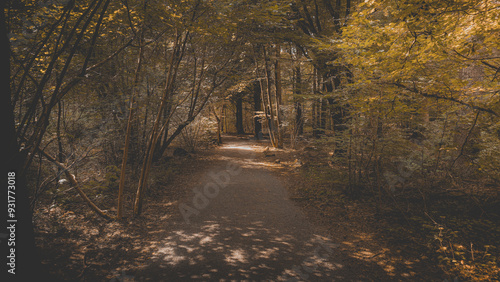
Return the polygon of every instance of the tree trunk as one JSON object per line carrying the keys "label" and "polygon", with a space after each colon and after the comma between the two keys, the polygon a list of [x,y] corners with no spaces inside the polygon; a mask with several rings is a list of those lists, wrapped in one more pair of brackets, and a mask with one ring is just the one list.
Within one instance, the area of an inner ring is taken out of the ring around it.
{"label": "tree trunk", "polygon": [[321,132],[321,99],[316,97],[319,93],[319,79],[318,72],[317,68],[314,68],[313,77],[313,94],[315,97],[313,100],[313,108],[312,115],[313,125],[313,136],[317,138],[320,136]]}
{"label": "tree trunk", "polygon": [[237,96],[235,103],[236,109],[236,130],[238,135],[242,135],[245,134],[243,124],[243,101],[242,94],[238,94],[238,98]]}
{"label": "tree trunk", "polygon": [[[337,133],[343,132],[346,128],[345,124],[345,120],[346,116],[344,107],[340,103],[339,99],[329,98],[328,101],[330,108],[330,114],[332,122],[332,130]],[[333,89],[340,89],[341,85],[341,78],[340,80],[341,70],[337,68],[333,70],[332,79],[333,83],[329,83],[330,88],[329,92],[333,91]]]}
{"label": "tree trunk", "polygon": [[320,114],[319,121],[319,126],[320,134],[325,134],[327,121],[328,102],[326,98],[321,98],[320,103],[320,107],[319,116]]}
{"label": "tree trunk", "polygon": [[[322,134],[326,134],[327,127],[329,119],[330,119],[329,112],[329,99],[327,98],[321,98],[320,123],[320,127],[319,125]],[[333,90],[333,85],[328,73],[324,72],[322,76],[322,89],[323,93],[331,93]]]}
{"label": "tree trunk", "polygon": [[[57,158],[60,163],[64,163],[64,157],[62,141],[61,133],[61,129],[62,109],[62,101],[58,101],[58,111],[56,129],[56,136],[57,140],[58,150]],[[58,168],[57,180],[59,180],[59,176],[61,172],[60,168]]]}
{"label": "tree trunk", "polygon": [[253,95],[254,111],[254,115],[253,119],[254,123],[254,138],[258,140],[262,139],[262,125],[260,121],[260,118],[256,115],[262,111],[261,102],[262,104],[261,98],[261,94],[260,83],[257,81],[255,81],[253,87]]}
{"label": "tree trunk", "polygon": [[316,99],[314,99],[312,100],[311,113],[311,118],[313,134],[314,137],[317,137],[317,117],[316,113],[317,109],[317,103]]}
{"label": "tree trunk", "polygon": [[[268,124],[271,142],[273,147],[278,147],[276,136],[277,127],[275,123],[275,118],[272,99],[271,75],[269,67],[269,58],[267,54],[265,46],[263,49],[264,59],[264,63],[266,79],[267,99],[267,105],[264,105],[264,108],[269,115],[268,118]],[[264,101],[264,96],[263,99]]]}
{"label": "tree trunk", "polygon": [[[126,175],[126,167],[130,145],[130,142],[133,137],[138,137],[138,130],[135,130],[136,134],[132,134],[132,129],[134,122],[134,117],[135,99],[137,88],[139,83],[141,66],[142,66],[142,58],[144,50],[143,41],[143,31],[141,31],[140,46],[139,53],[137,61],[137,66],[135,72],[130,101],[129,115],[127,125],[123,155],[121,169],[119,185],[118,197],[117,212],[117,219],[121,220],[123,216],[123,207],[124,187]],[[138,125],[139,120],[137,119],[136,125]]]}
{"label": "tree trunk", "polygon": [[124,186],[126,174],[126,167],[128,155],[129,147],[131,132],[133,116],[134,112],[133,107],[134,109],[134,95],[132,95],[130,103],[129,116],[127,124],[125,139],[125,143],[124,148],[122,160],[120,177],[118,193],[117,216],[117,220],[121,220],[123,216],[123,198]]}
{"label": "tree trunk", "polygon": [[302,135],[303,133],[303,127],[302,106],[301,102],[302,98],[300,96],[302,93],[302,82],[300,65],[298,65],[295,69],[295,84],[294,91],[296,96],[294,97],[295,119],[295,131],[296,135]]}
{"label": "tree trunk", "polygon": [[273,147],[275,147],[274,134],[273,130],[273,126],[271,118],[269,116],[269,108],[270,108],[268,104],[266,104],[266,99],[264,87],[261,78],[259,81],[261,93],[261,98],[264,115],[264,119],[266,123],[270,140]]}
{"label": "tree trunk", "polygon": [[163,112],[169,101],[170,96],[172,93],[179,66],[184,54],[187,41],[189,36],[189,32],[182,32],[179,34],[178,32],[174,45],[171,58],[169,64],[169,69],[159,109],[155,119],[151,133],[148,139],[147,147],[146,148],[140,174],[138,186],[134,203],[134,216],[139,216],[142,211],[142,207],[144,192],[146,188],[148,175],[154,155],[157,143],[162,132],[160,129],[160,125],[162,121]]}
{"label": "tree trunk", "polygon": [[218,145],[222,144],[221,135],[222,124],[221,120],[222,114],[222,109],[220,113],[221,115],[221,117],[218,116],[216,110],[215,106],[214,108],[211,108],[213,114],[216,120],[217,124],[217,132],[216,141],[217,145]]}
{"label": "tree trunk", "polygon": [[218,143],[219,145],[222,144],[222,137],[223,127],[222,118],[223,112],[223,108],[221,108],[220,111],[218,121],[218,134],[217,132]]}
{"label": "tree trunk", "polygon": [[281,119],[281,111],[280,107],[282,103],[282,88],[281,77],[280,60],[281,48],[278,43],[276,46],[276,59],[274,64],[275,84],[275,90],[276,112],[276,119],[277,141],[277,148],[283,148],[283,131]]}
{"label": "tree trunk", "polygon": [[166,108],[164,112],[163,119],[164,128],[158,139],[156,146],[155,152],[153,154],[153,162],[155,162],[159,160],[163,155],[169,144],[167,144],[168,142],[169,136],[170,116],[172,108],[172,105],[169,103]]}
{"label": "tree trunk", "polygon": [[228,125],[227,112],[227,108],[225,104],[223,104],[222,109],[222,116],[223,120],[222,125],[223,132],[226,133],[228,132]]}

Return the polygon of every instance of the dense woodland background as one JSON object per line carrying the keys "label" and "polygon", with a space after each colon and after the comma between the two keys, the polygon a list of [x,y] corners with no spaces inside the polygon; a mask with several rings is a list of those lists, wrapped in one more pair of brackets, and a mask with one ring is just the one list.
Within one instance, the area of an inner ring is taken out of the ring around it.
{"label": "dense woodland background", "polygon": [[[18,181],[25,179],[30,205],[23,208],[34,213],[45,205],[67,205],[66,187],[72,187],[99,216],[112,220],[140,215],[147,206],[147,191],[154,184],[153,164],[165,161],[166,151],[178,148],[191,152],[222,142],[221,133],[252,134],[257,138],[269,139],[274,148],[317,151],[311,165],[303,166],[304,174],[319,185],[304,192],[304,196],[328,203],[339,197],[346,201],[363,201],[381,212],[394,211],[402,227],[389,232],[416,232],[417,241],[407,242],[427,246],[427,255],[446,271],[467,279],[498,279],[500,156],[500,5],[498,1],[476,0],[366,0],[217,1],[207,0],[47,0],[43,1],[8,1],[3,4],[2,43],[11,51],[2,55],[3,80],[10,94],[3,97],[9,119],[5,121],[13,137],[6,151],[9,165],[18,165]],[[115,207],[103,206],[102,197],[111,197]]]}

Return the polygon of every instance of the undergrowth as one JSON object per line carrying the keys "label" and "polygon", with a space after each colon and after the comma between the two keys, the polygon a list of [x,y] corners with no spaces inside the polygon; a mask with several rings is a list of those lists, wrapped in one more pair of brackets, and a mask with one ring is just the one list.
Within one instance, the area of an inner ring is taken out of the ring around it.
{"label": "undergrowth", "polygon": [[[386,201],[379,201],[378,190],[368,187],[359,187],[362,191],[357,198],[353,198],[344,188],[347,182],[341,168],[334,168],[316,161],[315,165],[301,167],[301,177],[310,182],[298,191],[302,200],[310,202],[317,206],[324,207],[334,205],[340,206],[355,202],[372,208],[374,214],[381,218],[376,224],[381,226],[374,226],[391,247],[403,249],[416,249],[422,259],[439,266],[445,277],[457,278],[461,281],[498,281],[500,272],[498,259],[500,255],[499,245],[500,239],[500,229],[499,202],[489,195],[471,195],[468,188],[462,186],[459,193],[448,192],[434,187],[406,187],[405,192],[390,196],[388,191],[382,191],[385,199],[393,198]],[[375,224],[371,222],[365,224]]]}

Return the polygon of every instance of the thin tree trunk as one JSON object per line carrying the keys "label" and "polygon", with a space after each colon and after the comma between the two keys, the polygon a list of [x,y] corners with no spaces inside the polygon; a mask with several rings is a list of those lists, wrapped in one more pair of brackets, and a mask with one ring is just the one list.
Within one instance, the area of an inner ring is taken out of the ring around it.
{"label": "thin tree trunk", "polygon": [[126,175],[126,167],[128,155],[130,138],[131,134],[132,121],[134,112],[133,108],[134,106],[134,95],[133,93],[130,102],[129,115],[126,132],[125,138],[125,142],[122,160],[120,177],[118,193],[117,216],[117,220],[121,220],[123,216],[123,209],[124,187]]}
{"label": "thin tree trunk", "polygon": [[277,141],[276,138],[276,132],[275,117],[273,108],[272,97],[271,76],[268,62],[269,60],[265,47],[263,47],[264,61],[265,72],[266,78],[267,100],[268,105],[263,108],[267,109],[267,111],[269,114],[268,122],[271,142],[273,147],[278,147]]}
{"label": "thin tree trunk", "polygon": [[[197,97],[194,102],[191,106],[190,111],[186,120],[182,123],[178,125],[176,129],[169,137],[163,145],[160,152],[163,152],[171,143],[182,131],[185,127],[189,125],[201,112],[207,103],[209,99],[217,87],[218,87],[224,82],[226,78],[225,78],[219,83],[214,83],[204,98],[202,102],[199,103],[198,109],[196,109],[196,103]],[[160,130],[160,134],[164,130],[169,121],[172,116],[173,112],[172,112],[168,119]],[[196,94],[198,97],[201,87],[201,83],[197,87]],[[153,161],[156,161],[158,159],[153,158]]]}
{"label": "thin tree trunk", "polygon": [[313,95],[315,96],[313,99],[313,113],[312,111],[313,118],[312,116],[313,124],[313,136],[315,137],[319,137],[321,130],[320,132],[321,122],[321,99],[316,97],[319,93],[318,88],[319,90],[319,80],[318,71],[315,67],[314,69],[313,76]]}
{"label": "thin tree trunk", "polygon": [[[151,165],[154,159],[157,145],[160,137],[168,121],[164,122],[164,126],[160,128],[162,121],[163,112],[166,108],[173,91],[179,67],[186,50],[186,45],[190,34],[189,30],[184,33],[177,34],[173,50],[168,73],[166,80],[165,87],[158,112],[156,116],[146,149],[145,153],[134,204],[134,216],[139,216],[142,211],[142,206],[144,194]],[[181,132],[174,132],[167,141],[167,145],[172,139],[172,135],[175,139],[176,134]],[[165,143],[162,147],[166,147]]]}
{"label": "thin tree trunk", "polygon": [[223,108],[221,108],[220,111],[219,116],[220,116],[219,120],[218,129],[218,143],[221,144],[222,144],[222,139],[223,125],[222,117],[223,115]]}
{"label": "thin tree trunk", "polygon": [[143,145],[146,141],[147,130],[147,126],[149,114],[149,110],[150,106],[149,105],[150,97],[152,93],[151,92],[149,81],[147,81],[146,102],[145,100],[145,112],[143,122],[143,129],[141,142]]}
{"label": "thin tree trunk", "polygon": [[228,127],[227,112],[227,108],[225,104],[224,103],[222,107],[223,117],[223,132],[226,133],[228,132]]}
{"label": "thin tree trunk", "polygon": [[262,125],[260,121],[260,118],[256,115],[262,111],[261,102],[262,104],[261,97],[261,92],[260,85],[258,81],[255,81],[253,87],[253,95],[254,111],[254,115],[253,119],[254,123],[254,136],[256,140],[260,140],[261,139],[262,129]]}
{"label": "thin tree trunk", "polygon": [[[125,181],[126,175],[126,168],[129,150],[130,144],[130,140],[132,136],[132,127],[134,123],[134,118],[135,98],[140,78],[140,73],[142,65],[144,49],[143,38],[145,32],[141,31],[141,35],[139,41],[140,48],[139,49],[139,53],[137,61],[137,67],[136,67],[130,100],[129,114],[125,138],[125,142],[122,161],[118,193],[117,215],[117,219],[121,220],[123,216],[124,188]],[[139,136],[136,133],[135,136]]]}
{"label": "thin tree trunk", "polygon": [[[178,34],[175,41],[169,67],[169,69],[162,98],[158,112],[155,119],[151,133],[149,137],[143,160],[136,196],[134,203],[134,215],[136,216],[140,215],[142,208],[142,200],[149,170],[158,137],[157,136],[161,118],[169,97],[175,75],[173,74],[178,70],[174,67],[179,65],[175,62],[180,59],[180,54],[178,58],[177,53],[182,51],[185,49],[180,47],[180,43],[181,35]],[[187,36],[186,34],[184,44],[187,40]]]}
{"label": "thin tree trunk", "polygon": [[[157,161],[162,156],[164,152],[175,138],[181,133],[183,129],[191,123],[198,115],[202,111],[208,100],[214,91],[225,79],[221,82],[217,83],[213,83],[212,87],[205,96],[203,101],[199,102],[200,93],[202,88],[202,83],[204,79],[205,73],[205,55],[206,53],[204,49],[203,56],[198,81],[196,81],[196,76],[194,77],[192,90],[190,96],[186,96],[186,98],[177,105],[179,105],[186,101],[188,97],[191,97],[190,105],[186,120],[184,122],[177,126],[176,130],[169,136],[165,134],[165,139],[158,151],[153,154],[153,162]],[[160,130],[159,134],[167,130],[172,116],[175,112],[176,106],[169,103],[166,110],[169,114]],[[196,107],[197,105],[199,105],[197,110]],[[195,68],[196,70],[196,63]],[[214,79],[215,82],[215,76]]]}
{"label": "thin tree trunk", "polygon": [[[64,157],[62,141],[61,132],[61,128],[62,108],[62,101],[59,101],[58,104],[58,112],[56,128],[56,136],[57,140],[58,150],[57,158],[59,162],[64,163]],[[58,174],[59,176],[60,169],[58,169]]]}
{"label": "thin tree trunk", "polygon": [[455,158],[450,166],[449,170],[451,170],[459,158],[463,155],[464,151],[464,149],[468,141],[471,136],[474,129],[478,120],[481,111],[478,111],[476,114],[475,118],[472,125],[469,130],[463,143],[462,143],[460,151],[456,158]]}
{"label": "thin tree trunk", "polygon": [[320,116],[319,120],[320,122],[319,126],[321,133],[321,134],[325,134],[326,129],[327,119],[328,102],[326,98],[321,98],[320,110],[319,114]]}
{"label": "thin tree trunk", "polygon": [[[263,50],[265,62],[265,69],[268,70],[267,63],[267,57],[265,53],[265,47],[260,44],[256,45],[258,46],[253,46],[255,66],[256,70],[256,75],[257,79],[256,83],[258,83],[260,88],[260,100],[262,104],[262,110],[264,114],[264,122],[268,129],[269,136],[272,146],[275,147],[273,132],[272,127],[273,127],[272,122],[269,117],[270,106],[266,105],[266,97],[263,83],[263,79],[259,77],[259,71],[260,69],[258,64],[258,60],[260,48],[264,49]],[[266,80],[268,83],[269,74],[266,70]],[[268,85],[267,89],[269,92],[270,86]]]}
{"label": "thin tree trunk", "polygon": [[263,86],[262,79],[260,79],[259,82],[260,83],[261,97],[262,105],[264,113],[264,117],[268,130],[270,141],[273,147],[275,147],[274,134],[273,130],[272,129],[272,121],[269,116],[269,107],[266,103],[265,91]]}
{"label": "thin tree trunk", "polygon": [[[221,130],[222,124],[221,119],[222,115],[221,113],[221,117],[220,117],[217,115],[215,107],[214,106],[211,110],[216,120],[217,124],[217,132],[216,141],[217,145],[218,145],[222,144],[221,135]],[[220,112],[222,113],[222,111]]]}
{"label": "thin tree trunk", "polygon": [[276,115],[277,121],[276,119],[277,139],[277,148],[283,148],[283,131],[281,119],[281,112],[280,107],[282,103],[282,86],[281,75],[280,60],[281,48],[278,43],[276,46],[276,58],[274,66],[275,82],[275,91],[276,111]]}
{"label": "thin tree trunk", "polygon": [[302,98],[300,96],[302,93],[302,82],[300,65],[295,66],[295,82],[294,93],[296,96],[294,97],[295,117],[295,131],[297,135],[302,135],[303,133],[303,127],[302,106],[301,102]]}
{"label": "thin tree trunk", "polygon": [[311,118],[312,124],[313,136],[317,137],[316,136],[317,131],[316,122],[317,124],[316,117],[317,119],[316,114],[317,109],[316,108],[317,104],[316,99],[314,99],[312,100],[311,113]]}

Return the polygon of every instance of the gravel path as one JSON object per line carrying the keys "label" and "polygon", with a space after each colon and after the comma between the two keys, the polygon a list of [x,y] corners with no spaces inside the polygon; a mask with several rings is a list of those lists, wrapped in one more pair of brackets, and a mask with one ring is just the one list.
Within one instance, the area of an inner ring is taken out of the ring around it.
{"label": "gravel path", "polygon": [[160,234],[151,235],[159,239],[152,253],[151,263],[135,273],[135,280],[168,281],[339,281],[363,281],[375,279],[391,280],[378,274],[363,274],[363,265],[358,261],[342,253],[337,242],[322,235],[321,231],[311,224],[303,213],[287,196],[287,191],[278,178],[257,158],[254,143],[240,140],[227,143],[216,151],[220,157],[213,167],[193,175],[192,181],[195,192],[180,205],[178,215],[170,219]]}

